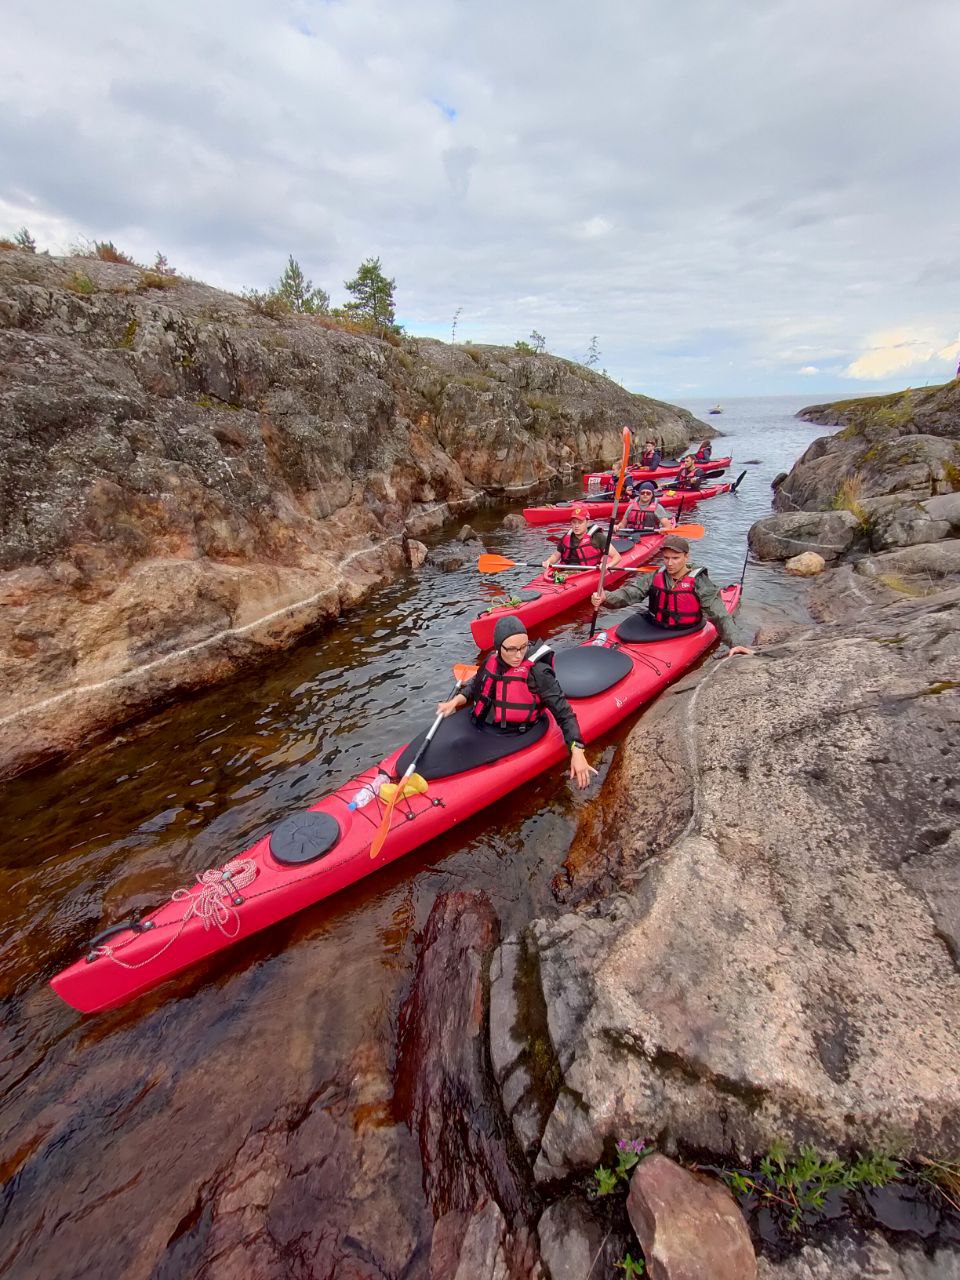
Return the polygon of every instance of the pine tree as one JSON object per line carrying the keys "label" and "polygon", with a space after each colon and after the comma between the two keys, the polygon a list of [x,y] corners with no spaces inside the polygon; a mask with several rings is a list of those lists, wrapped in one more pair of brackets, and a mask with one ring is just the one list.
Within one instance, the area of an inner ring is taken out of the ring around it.
{"label": "pine tree", "polygon": [[304,314],[326,314],[329,310],[329,295],[320,287],[315,288],[312,281],[307,280],[298,262],[290,255],[287,266],[278,284],[273,292],[288,305],[292,312]]}
{"label": "pine tree", "polygon": [[385,277],[382,271],[380,257],[365,259],[353,279],[345,282],[345,288],[353,297],[353,301],[346,303],[344,309],[349,315],[368,321],[379,332],[395,328],[394,292],[396,281]]}
{"label": "pine tree", "polygon": [[546,347],[546,340],[544,336],[536,330],[533,330],[529,336],[535,353],[540,354],[544,352]]}
{"label": "pine tree", "polygon": [[153,264],[151,270],[158,275],[169,276],[176,276],[177,272],[175,268],[170,265],[165,255],[158,250]]}
{"label": "pine tree", "polygon": [[17,233],[14,238],[14,242],[18,248],[25,250],[32,253],[36,253],[36,243],[26,226],[23,226]]}
{"label": "pine tree", "polygon": [[584,365],[589,368],[594,368],[599,362],[600,358],[600,354],[597,335],[593,335],[588,349],[583,361]]}

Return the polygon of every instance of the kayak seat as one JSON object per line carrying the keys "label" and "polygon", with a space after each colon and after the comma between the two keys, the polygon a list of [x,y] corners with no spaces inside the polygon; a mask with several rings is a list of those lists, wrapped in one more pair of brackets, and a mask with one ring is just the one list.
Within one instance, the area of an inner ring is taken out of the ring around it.
{"label": "kayak seat", "polygon": [[618,640],[628,643],[648,643],[696,633],[704,629],[705,623],[682,627],[664,627],[655,622],[646,610],[639,610],[617,625],[616,632]]}
{"label": "kayak seat", "polygon": [[318,811],[309,811],[291,815],[280,823],[269,836],[270,853],[277,862],[284,865],[297,866],[316,860],[331,850],[339,841],[341,833],[337,820],[330,813]]}
{"label": "kayak seat", "polygon": [[[469,710],[465,708],[442,721],[432,741],[417,766],[417,773],[428,780],[451,776],[494,762],[523,750],[543,737],[552,721],[548,713],[523,733],[505,733],[492,726],[479,726],[475,724]],[[402,752],[395,767],[396,775],[400,776],[412,761],[427,735],[424,730]]]}
{"label": "kayak seat", "polygon": [[554,671],[563,692],[568,698],[584,698],[594,696],[609,689],[632,671],[634,665],[628,655],[618,650],[597,646],[586,645],[564,650],[556,654],[554,662]]}

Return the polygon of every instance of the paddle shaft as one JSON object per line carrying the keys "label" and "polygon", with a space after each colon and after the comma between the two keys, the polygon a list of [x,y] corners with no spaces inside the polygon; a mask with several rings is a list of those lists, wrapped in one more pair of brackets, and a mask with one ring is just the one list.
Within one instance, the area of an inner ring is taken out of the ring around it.
{"label": "paddle shaft", "polygon": [[[597,591],[602,594],[619,503],[623,491],[631,444],[631,434],[625,427],[623,435],[623,451],[618,479],[614,494],[612,509],[607,531],[604,549],[600,567],[600,577]],[[589,634],[590,639],[594,636],[599,615],[599,609],[595,609],[592,619]]]}
{"label": "paddle shaft", "polygon": [[[402,776],[399,784],[402,789],[402,783],[414,773],[423,756],[439,727],[444,717],[441,713],[435,719],[415,757]],[[447,700],[456,696],[462,686],[462,682],[457,680]]]}
{"label": "paddle shaft", "polygon": [[[589,566],[558,564],[552,566],[549,572],[553,573],[582,572],[596,572],[596,568]],[[646,572],[650,570],[643,567],[618,565],[611,567],[611,572],[617,573],[624,572]],[[508,567],[543,568],[539,566],[531,562],[514,562]]]}

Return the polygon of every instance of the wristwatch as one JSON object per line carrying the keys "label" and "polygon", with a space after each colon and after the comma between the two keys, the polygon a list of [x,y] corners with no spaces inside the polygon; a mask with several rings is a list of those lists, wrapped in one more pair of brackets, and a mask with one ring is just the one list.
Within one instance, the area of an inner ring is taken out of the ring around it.
{"label": "wristwatch", "polygon": [[571,754],[574,749],[580,748],[578,749],[584,749],[584,743],[577,740],[575,740],[570,743]]}

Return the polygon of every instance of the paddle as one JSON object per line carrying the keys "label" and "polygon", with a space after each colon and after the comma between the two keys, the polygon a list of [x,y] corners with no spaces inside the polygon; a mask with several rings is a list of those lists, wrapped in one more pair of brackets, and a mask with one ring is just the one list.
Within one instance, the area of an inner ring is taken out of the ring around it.
{"label": "paddle", "polygon": [[747,470],[743,470],[740,474],[735,482],[731,486],[731,492],[736,492],[740,484],[747,474]]}
{"label": "paddle", "polygon": [[[629,428],[623,428],[623,444],[621,461],[618,478],[615,490],[611,515],[608,525],[603,555],[601,560],[598,592],[602,593],[620,498],[623,490],[629,458],[631,443],[631,434]],[[589,639],[594,636],[600,609],[596,609],[593,614],[589,634]]]}
{"label": "paddle", "polygon": [[[439,714],[434,721],[415,757],[403,774],[395,790],[387,802],[383,817],[370,848],[370,859],[377,857],[389,833],[394,807],[404,792],[405,785],[415,772],[416,768],[426,751],[444,717]],[[476,674],[478,667],[458,663],[452,667],[456,682],[449,698],[456,696],[462,686]],[[426,791],[426,784],[419,790]]]}
{"label": "paddle", "polygon": [[[542,568],[542,565],[537,565],[532,562],[517,562],[493,553],[487,553],[479,557],[477,567],[479,572],[492,574],[516,567],[535,568]],[[634,572],[647,573],[656,571],[656,566],[649,565],[633,566],[624,566],[619,564],[611,571],[616,572]],[[553,572],[596,572],[595,567],[578,565],[558,565],[553,566]]]}
{"label": "paddle", "polygon": [[[703,537],[705,533],[705,527],[699,524],[678,524],[664,532],[684,537],[690,540],[697,540]],[[618,533],[617,537],[645,537],[652,536],[650,531],[634,530],[626,530]]]}

